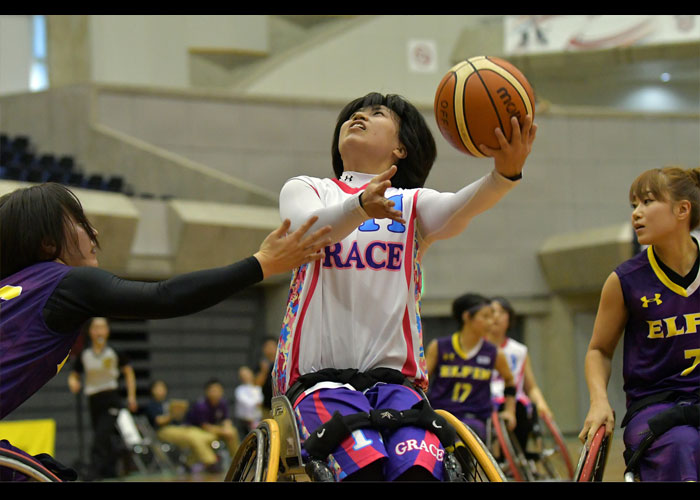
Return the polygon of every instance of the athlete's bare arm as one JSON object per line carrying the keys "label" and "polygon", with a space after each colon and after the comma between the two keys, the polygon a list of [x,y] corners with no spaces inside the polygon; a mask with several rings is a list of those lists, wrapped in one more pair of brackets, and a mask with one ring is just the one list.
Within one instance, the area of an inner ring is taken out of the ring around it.
{"label": "athlete's bare arm", "polygon": [[[494,367],[503,379],[505,383],[506,388],[511,387],[515,390],[514,378],[508,364],[507,358],[501,349],[499,349]],[[506,397],[505,400],[504,410],[500,414],[503,418],[509,430],[514,430],[517,423],[515,413],[516,402],[515,397]]]}
{"label": "athlete's bare arm", "polygon": [[585,359],[585,375],[589,390],[590,406],[583,428],[579,435],[579,439],[583,442],[592,437],[601,425],[606,425],[606,433],[610,436],[614,427],[614,415],[608,399],[607,388],[611,373],[611,365],[614,352],[623,332],[627,317],[621,286],[617,274],[613,272],[608,277],[603,287],[592,336]]}

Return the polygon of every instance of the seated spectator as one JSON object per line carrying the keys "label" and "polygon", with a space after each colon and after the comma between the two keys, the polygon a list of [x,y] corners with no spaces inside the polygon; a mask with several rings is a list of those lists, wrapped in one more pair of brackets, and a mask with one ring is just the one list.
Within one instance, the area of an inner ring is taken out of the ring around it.
{"label": "seated spectator", "polygon": [[240,436],[242,437],[257,426],[262,417],[263,392],[261,387],[255,384],[255,375],[249,366],[242,366],[239,370],[239,379],[240,383],[236,388],[234,394],[234,419]]}
{"label": "seated spectator", "polygon": [[159,440],[172,444],[184,452],[188,452],[187,464],[191,471],[203,469],[209,472],[218,472],[218,459],[212,447],[212,434],[198,427],[185,424],[184,419],[189,405],[187,401],[174,399],[167,400],[168,388],[165,382],[157,379],[151,386],[151,398],[144,409],[144,413],[155,430]]}
{"label": "seated spectator", "polygon": [[204,385],[205,395],[191,405],[187,413],[186,421],[190,424],[201,428],[211,434],[212,440],[220,440],[226,443],[229,452],[233,457],[240,443],[238,432],[234,426],[229,413],[228,403],[224,397],[224,389],[222,384],[217,378],[212,378]]}

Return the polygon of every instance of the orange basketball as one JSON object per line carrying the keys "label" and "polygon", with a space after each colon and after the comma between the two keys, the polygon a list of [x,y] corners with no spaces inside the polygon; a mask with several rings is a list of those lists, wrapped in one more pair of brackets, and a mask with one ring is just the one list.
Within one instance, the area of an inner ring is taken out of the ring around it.
{"label": "orange basketball", "polygon": [[522,126],[524,117],[529,114],[534,118],[534,94],[531,86],[520,70],[510,63],[502,59],[488,56],[478,56],[463,61],[452,67],[442,79],[436,91],[434,106],[436,122],[442,134],[451,145],[463,152],[476,157],[486,157],[478,147],[483,144],[493,149],[500,149],[494,130],[500,127],[509,142],[512,134],[511,117],[516,116]]}

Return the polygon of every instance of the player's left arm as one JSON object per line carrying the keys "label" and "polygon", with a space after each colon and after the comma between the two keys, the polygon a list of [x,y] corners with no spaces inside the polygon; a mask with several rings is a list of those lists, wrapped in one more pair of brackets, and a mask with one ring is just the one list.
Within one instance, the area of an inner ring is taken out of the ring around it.
{"label": "player's left arm", "polygon": [[121,367],[122,374],[124,375],[127,391],[127,401],[129,410],[133,412],[137,411],[138,407],[136,396],[136,384],[135,373],[132,366],[130,364],[126,364]]}
{"label": "player's left arm", "polygon": [[432,376],[436,369],[438,364],[438,345],[437,340],[432,340],[429,344],[426,350],[425,355],[426,365],[426,369],[428,376]]}
{"label": "player's left arm", "polygon": [[532,122],[531,117],[527,116],[521,130],[514,117],[514,132],[509,143],[499,130],[497,134],[501,148],[494,150],[485,147],[485,152],[494,159],[494,171],[454,193],[448,192],[440,192],[430,189],[422,189],[418,197],[417,224],[423,240],[427,246],[434,241],[453,237],[462,232],[473,218],[493,206],[518,184],[526,160],[531,151],[537,128]]}
{"label": "player's left arm", "polygon": [[532,368],[529,353],[526,357],[524,369],[524,389],[526,393],[535,405],[539,414],[542,414],[552,416],[552,413],[538,385]]}

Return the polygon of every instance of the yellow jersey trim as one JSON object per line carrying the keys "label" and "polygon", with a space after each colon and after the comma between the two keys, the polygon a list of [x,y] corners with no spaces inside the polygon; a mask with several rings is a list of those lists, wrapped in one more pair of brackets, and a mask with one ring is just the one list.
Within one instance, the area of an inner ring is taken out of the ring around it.
{"label": "yellow jersey trim", "polygon": [[684,297],[688,297],[686,289],[678,285],[671,280],[663,271],[659,265],[654,255],[653,246],[650,245],[647,249],[647,256],[651,266],[654,272],[661,282],[668,288],[675,293]]}

